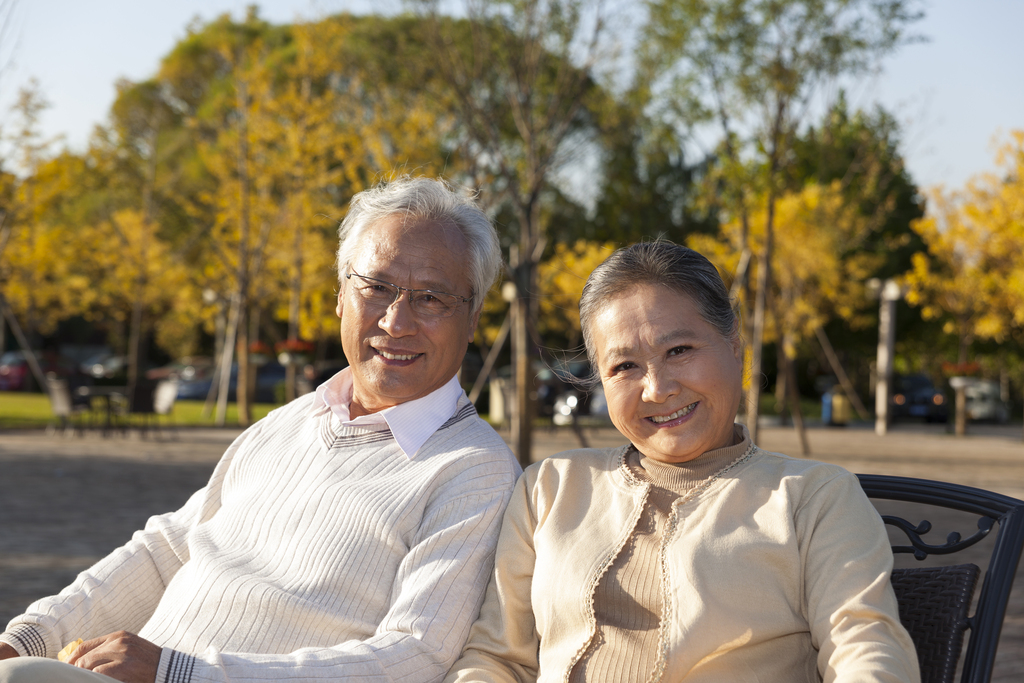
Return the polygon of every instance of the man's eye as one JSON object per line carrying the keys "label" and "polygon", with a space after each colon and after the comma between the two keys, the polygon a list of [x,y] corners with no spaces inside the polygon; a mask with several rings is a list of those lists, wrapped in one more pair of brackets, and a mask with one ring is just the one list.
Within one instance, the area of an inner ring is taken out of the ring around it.
{"label": "man's eye", "polygon": [[369,285],[369,289],[374,293],[386,293],[390,290],[385,286],[377,284]]}

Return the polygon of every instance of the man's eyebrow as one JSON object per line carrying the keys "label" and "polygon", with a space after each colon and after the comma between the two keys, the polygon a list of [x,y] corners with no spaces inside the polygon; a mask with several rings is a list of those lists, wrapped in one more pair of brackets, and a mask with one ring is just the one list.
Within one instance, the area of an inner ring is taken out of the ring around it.
{"label": "man's eyebrow", "polygon": [[[448,292],[454,286],[453,283],[444,283],[440,281],[432,280],[414,284],[411,289],[426,289],[435,291]],[[358,274],[393,284],[398,284],[393,277],[368,268],[366,273],[361,272]]]}

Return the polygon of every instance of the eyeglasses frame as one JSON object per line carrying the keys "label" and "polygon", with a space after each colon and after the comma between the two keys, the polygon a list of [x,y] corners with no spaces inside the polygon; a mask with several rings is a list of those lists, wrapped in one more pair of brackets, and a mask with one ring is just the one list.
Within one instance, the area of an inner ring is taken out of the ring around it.
{"label": "eyeglasses frame", "polygon": [[[376,278],[363,275],[350,270],[345,275],[346,280],[350,280],[353,275],[368,283],[375,283],[395,288],[397,291],[395,298],[384,308],[389,308],[402,298],[402,291],[410,292],[410,307],[413,293],[428,293],[434,295],[442,295],[454,298],[456,302],[451,314],[443,316],[432,315],[426,314],[427,317],[441,319],[451,317],[454,313],[456,308],[463,303],[471,303],[473,299],[438,290],[422,288],[408,288]],[[420,312],[413,309],[417,315],[422,315]]]}

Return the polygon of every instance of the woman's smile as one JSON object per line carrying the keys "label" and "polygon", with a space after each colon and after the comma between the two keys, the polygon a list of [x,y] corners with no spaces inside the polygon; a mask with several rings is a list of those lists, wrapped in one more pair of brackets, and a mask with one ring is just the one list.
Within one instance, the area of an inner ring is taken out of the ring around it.
{"label": "woman's smile", "polygon": [[656,424],[663,425],[688,415],[696,408],[699,402],[695,402],[688,405],[667,416],[651,416],[648,419]]}

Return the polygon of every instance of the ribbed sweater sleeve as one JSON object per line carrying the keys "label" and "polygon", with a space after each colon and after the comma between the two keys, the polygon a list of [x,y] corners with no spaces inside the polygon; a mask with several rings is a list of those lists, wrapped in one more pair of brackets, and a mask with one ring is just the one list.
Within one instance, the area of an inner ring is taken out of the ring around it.
{"label": "ribbed sweater sleeve", "polygon": [[[142,591],[158,593],[137,620],[139,635],[164,648],[156,683],[291,681],[437,681],[457,656],[478,613],[503,513],[519,470],[512,453],[462,397],[455,414],[410,458],[400,449],[386,427],[342,427],[328,410],[310,416],[311,401],[299,400],[271,414],[218,464],[210,485],[169,517],[167,536],[178,566]],[[61,600],[94,600],[94,594],[113,597],[114,603],[132,602],[131,592],[106,582],[111,575],[137,581],[135,569],[119,575],[122,565],[139,563],[134,557],[108,558],[100,564],[112,568],[94,581],[84,574]],[[45,624],[36,613],[13,621],[8,636],[24,625],[54,644],[83,635],[86,617],[66,623],[69,611],[63,607]],[[117,614],[97,625],[89,623],[90,632],[127,629]]]}
{"label": "ribbed sweater sleeve", "polygon": [[249,436],[258,430],[254,429],[236,438],[219,462],[207,486],[194,493],[182,508],[174,512],[150,518],[144,529],[135,533],[130,541],[79,575],[74,582],[57,595],[39,600],[29,606],[24,614],[12,620],[0,640],[11,645],[23,656],[55,657],[64,645],[78,638],[91,639],[119,630],[138,632],[152,616],[168,584],[189,558],[188,533],[215,513],[219,507],[220,488],[234,455]]}

